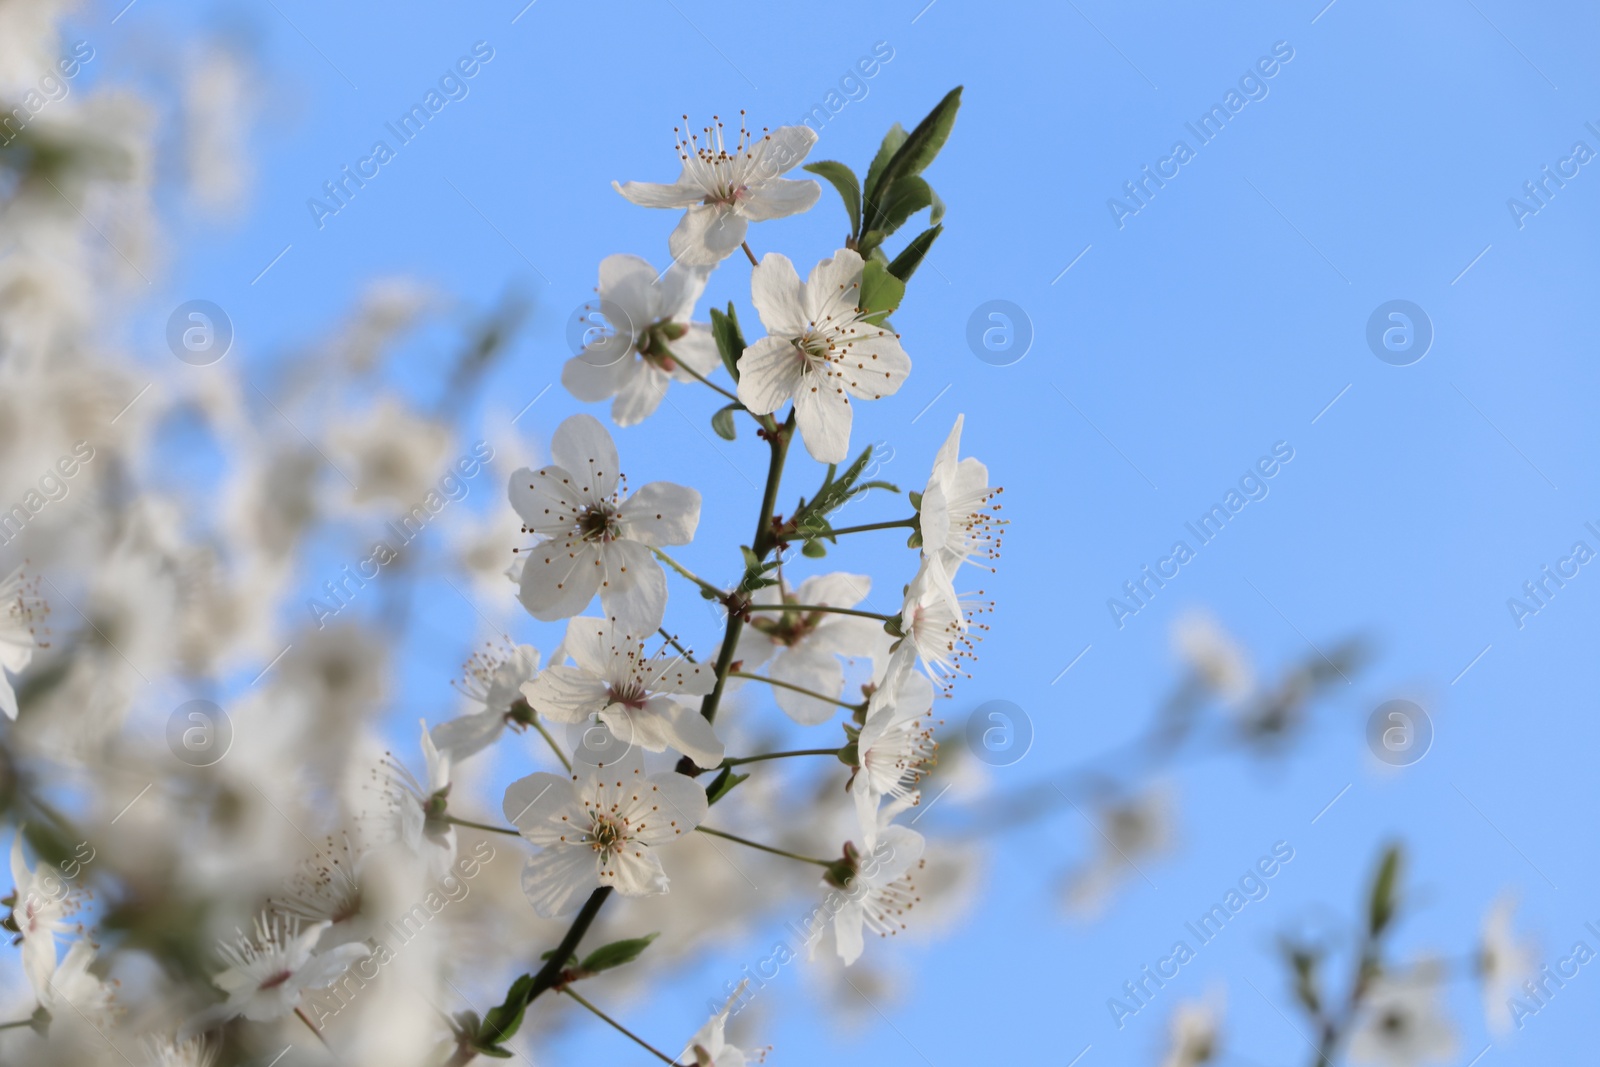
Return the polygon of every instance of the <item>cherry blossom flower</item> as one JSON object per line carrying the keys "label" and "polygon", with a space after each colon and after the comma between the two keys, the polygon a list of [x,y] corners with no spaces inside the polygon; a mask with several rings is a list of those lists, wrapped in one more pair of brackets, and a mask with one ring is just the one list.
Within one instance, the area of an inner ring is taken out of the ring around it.
{"label": "cherry blossom flower", "polygon": [[38,596],[37,580],[29,581],[24,578],[23,568],[19,567],[0,582],[0,711],[14,721],[18,714],[17,698],[6,673],[18,674],[31,663],[35,649],[49,646],[43,643],[43,621],[48,612],[48,604]]}
{"label": "cherry blossom flower", "polygon": [[1350,1041],[1350,1057],[1353,1062],[1382,1064],[1386,1067],[1415,1067],[1425,1063],[1448,1061],[1455,1055],[1456,1045],[1454,1029],[1439,1000],[1440,988],[1428,968],[1422,967],[1414,974],[1378,977],[1369,991],[1359,1024]]}
{"label": "cherry blossom flower", "polygon": [[625,427],[640,423],[657,409],[671,379],[689,381],[710,375],[721,361],[708,327],[688,321],[706,282],[705,273],[676,264],[660,275],[648,262],[634,255],[614,254],[600,262],[599,310],[613,331],[593,341],[563,366],[562,383],[580,401],[596,402],[615,397],[611,411],[614,422]]}
{"label": "cherry blossom flower", "polygon": [[536,676],[541,654],[531,645],[509,646],[497,652],[492,645],[485,651],[476,652],[466,665],[460,690],[471,700],[483,706],[484,710],[459,717],[433,727],[432,739],[439,752],[455,764],[493,744],[512,719],[512,706],[522,699],[521,686]]}
{"label": "cherry blossom flower", "polygon": [[1220,996],[1214,996],[1204,1000],[1181,1002],[1173,1012],[1168,1022],[1169,1038],[1168,1050],[1161,1062],[1161,1067],[1198,1067],[1215,1059],[1220,1042]]}
{"label": "cherry blossom flower", "polygon": [[46,989],[38,991],[40,1004],[53,1016],[64,1020],[77,1019],[101,1030],[111,1025],[122,1012],[115,1000],[115,984],[104,981],[89,970],[96,957],[96,946],[87,940],[80,940],[73,943],[50,979]]}
{"label": "cherry blossom flower", "polygon": [[555,431],[551,448],[552,464],[534,471],[522,467],[510,479],[510,501],[524,522],[524,530],[544,539],[521,553],[527,556],[521,576],[519,599],[534,617],[549,622],[577,615],[599,592],[604,612],[629,633],[652,634],[661,624],[667,597],[665,574],[650,552],[653,546],[688,544],[698,524],[701,501],[699,491],[667,482],[651,482],[624,499],[619,491],[618,453],[608,431],[590,415],[572,415]]}
{"label": "cherry blossom flower", "polygon": [[849,784],[868,850],[874,848],[879,824],[879,805],[884,797],[904,800],[915,796],[917,784],[935,760],[938,747],[928,718],[934,698],[933,686],[927,677],[914,669],[915,648],[908,642],[901,644],[891,658],[885,678],[872,693],[864,725],[856,739],[857,765]]}
{"label": "cherry blossom flower", "polygon": [[714,267],[739,247],[746,237],[749,222],[771,220],[805,212],[817,202],[821,188],[815,181],[783,179],[779,177],[801,163],[817,139],[817,133],[804,125],[780,127],[753,140],[743,125],[743,111],[738,141],[729,152],[722,123],[713,116],[714,125],[704,128],[705,144],[698,135],[674,128],[678,153],[684,168],[673,184],[633,182],[612,185],[634,204],[655,208],[687,208],[686,213],[668,240],[673,259],[688,266]]}
{"label": "cherry blossom flower", "polygon": [[703,696],[715,687],[715,671],[674,654],[645,655],[643,643],[618,626],[602,619],[578,618],[570,622],[563,646],[576,665],[552,665],[523,687],[523,694],[538,712],[557,722],[576,723],[597,717],[619,741],[656,753],[673,747],[704,768],[714,768],[724,759],[724,747],[698,709],[679,702],[665,694]]}
{"label": "cherry blossom flower", "polygon": [[1111,894],[1122,882],[1140,872],[1138,864],[1144,859],[1161,855],[1171,848],[1176,836],[1173,797],[1166,787],[1155,787],[1134,796],[1107,802],[1097,814],[1095,821],[1099,832],[1094,857],[1067,878],[1065,903],[1070,911],[1082,918],[1094,917],[1102,910]]}
{"label": "cherry blossom flower", "polygon": [[[845,680],[839,657],[857,655],[870,648],[882,627],[870,619],[828,612],[753,612],[741,634],[738,653],[744,671],[752,671],[771,661],[766,673],[773,679],[836,698],[842,694]],[[870,593],[871,579],[867,576],[840,572],[807,578],[792,593],[774,585],[752,593],[753,604],[793,604],[845,608],[853,608]],[[772,691],[779,708],[801,725],[815,725],[831,719],[839,709],[835,704],[777,686]]]}
{"label": "cherry blossom flower", "polygon": [[9,924],[21,938],[23,970],[41,1002],[47,997],[51,980],[57,969],[58,958],[55,937],[82,931],[78,924],[66,920],[76,908],[76,899],[58,873],[42,861],[35,870],[28,870],[23,850],[23,834],[19,831],[14,835],[10,856],[10,865],[15,889]]}
{"label": "cherry blossom flower", "polygon": [[864,932],[869,930],[883,937],[893,936],[905,928],[904,918],[918,900],[912,872],[921,869],[925,842],[921,835],[908,827],[891,825],[893,819],[916,802],[913,797],[906,797],[887,804],[879,813],[875,845],[865,852],[857,852],[848,846],[846,852],[855,860],[856,872],[841,889],[842,899],[835,914],[833,927],[837,951],[845,966],[853,965],[864,949]]}
{"label": "cherry blossom flower", "polygon": [[406,766],[387,752],[373,776],[380,803],[375,825],[368,828],[366,840],[375,848],[397,842],[424,861],[429,872],[436,876],[447,873],[456,851],[455,828],[443,819],[451,786],[451,762],[449,754],[437,748],[423,719],[421,737],[426,767],[426,784],[419,781]]}
{"label": "cherry blossom flower", "polygon": [[710,1017],[676,1059],[694,1067],[744,1067],[748,1064],[764,1062],[767,1049],[752,1054],[727,1043],[725,1035],[726,1024],[733,1007],[744,995],[749,980],[743,980],[722,1009]]}
{"label": "cherry blossom flower", "polygon": [[893,331],[867,321],[859,305],[864,262],[854,250],[842,249],[816,265],[803,284],[789,258],[769,252],[752,271],[752,300],[769,335],[748,346],[739,361],[738,397],[754,414],[770,414],[792,399],[800,432],[810,455],[819,462],[838,463],[847,459],[853,415],[849,397],[876,399],[895,393],[908,377],[912,365]]}
{"label": "cherry blossom flower", "polygon": [[147,1047],[146,1063],[151,1067],[214,1067],[218,1054],[218,1047],[209,1045],[201,1036],[183,1040],[151,1041]]}
{"label": "cherry blossom flower", "polygon": [[975,458],[958,458],[964,415],[958,415],[952,430],[936,457],[929,480],[920,500],[919,514],[923,554],[938,556],[947,574],[954,575],[962,563],[997,558],[1000,542],[998,527],[1004,523],[992,515],[1000,507],[992,502],[1003,490],[989,487],[987,466]]}
{"label": "cherry blossom flower", "polygon": [[1229,702],[1239,702],[1248,698],[1255,688],[1255,679],[1247,657],[1236,641],[1210,614],[1198,610],[1184,613],[1172,625],[1172,639],[1174,647],[1205,687]]}
{"label": "cherry blossom flower", "polygon": [[305,861],[289,879],[286,888],[268,903],[275,910],[308,922],[328,922],[335,925],[350,920],[360,913],[363,897],[360,881],[362,862],[366,855],[348,833],[337,836],[329,836],[313,857]]}
{"label": "cherry blossom flower", "polygon": [[212,980],[228,997],[224,1002],[206,1010],[184,1027],[187,1036],[240,1016],[252,1021],[266,1021],[284,1017],[298,1007],[303,991],[330,986],[353,962],[372,954],[365,942],[347,943],[320,953],[315,951],[316,943],[330,924],[324,922],[303,926],[298,918],[264,911],[256,918],[252,937],[240,931],[235,941],[221,943],[218,951],[228,966]]}
{"label": "cherry blossom flower", "polygon": [[1513,1028],[1514,1020],[1510,1004],[1513,998],[1524,995],[1520,985],[1538,969],[1532,945],[1517,937],[1511,925],[1516,906],[1515,898],[1506,894],[1497,900],[1485,917],[1479,961],[1483,1003],[1489,1030],[1498,1035],[1509,1033]]}
{"label": "cherry blossom flower", "polygon": [[938,556],[925,556],[917,573],[907,587],[901,613],[901,628],[915,648],[925,667],[948,691],[965,660],[975,656],[977,641],[987,626],[973,623],[974,617],[992,609],[991,603],[957,593]]}
{"label": "cherry blossom flower", "polygon": [[590,890],[608,885],[624,896],[636,897],[667,892],[669,883],[654,849],[695,829],[708,811],[704,788],[689,777],[672,772],[645,776],[641,753],[632,750],[614,763],[599,766],[580,762],[570,777],[540,771],[510,784],[502,807],[508,820],[540,851],[526,861],[521,886],[540,916],[558,917],[575,911]]}

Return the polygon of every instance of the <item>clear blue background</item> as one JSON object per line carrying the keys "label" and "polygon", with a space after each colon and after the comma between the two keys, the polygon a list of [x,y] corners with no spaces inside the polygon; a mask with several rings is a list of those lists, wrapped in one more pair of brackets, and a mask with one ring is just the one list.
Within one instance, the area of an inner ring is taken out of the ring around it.
{"label": "clear blue background", "polygon": [[[120,2],[80,20],[111,74],[167,35],[222,29],[249,43],[266,75],[257,200],[239,224],[220,228],[171,203],[181,256],[140,347],[162,374],[189,373],[161,351],[165,309],[191,296],[214,299],[233,315],[243,365],[266,381],[272,360],[332,322],[372,274],[411,273],[482,305],[517,280],[538,300],[537,315],[488,390],[500,410],[518,410],[559,374],[567,315],[590,295],[599,258],[623,250],[661,261],[675,214],[635,209],[609,188],[612,179],[672,179],[671,126],[746,107],[757,126],[795,122],[882,40],[895,56],[828,124],[813,155],[863,166],[891,121],[914,122],[954,83],[967,86],[954,138],[928,175],[949,206],[947,229],[896,318],[916,370],[898,397],[859,410],[857,437],[889,440],[906,484],[917,485],[956,412],[967,413],[966,445],[1007,488],[1008,534],[991,637],[959,704],[1004,697],[1026,709],[1038,733],[1030,756],[995,776],[1002,787],[1087,759],[1135,733],[1175,675],[1167,625],[1182,607],[1205,604],[1246,642],[1268,675],[1356,631],[1374,638],[1379,658],[1320,711],[1315,733],[1280,767],[1225,761],[1182,773],[1182,847],[1127,885],[1103,921],[1087,929],[1060,919],[1051,880],[1093,842],[1073,812],[1005,836],[983,900],[959,934],[928,948],[896,944],[919,972],[914,993],[847,1037],[786,1014],[769,1034],[778,1062],[1066,1063],[1087,1047],[1082,1066],[1154,1063],[1171,1006],[1227,981],[1230,1063],[1309,1063],[1311,1049],[1270,1003],[1290,1011],[1271,935],[1294,922],[1352,915],[1379,843],[1396,836],[1409,844],[1413,907],[1397,945],[1463,958],[1491,898],[1512,885],[1551,960],[1600,918],[1594,841],[1597,576],[1593,563],[1520,631],[1505,602],[1600,521],[1594,442],[1593,306],[1600,171],[1591,164],[1520,230],[1505,202],[1580,139],[1599,150],[1600,81],[1590,52],[1600,21],[1591,5],[1465,0],[1419,3],[973,3],[960,0],[740,5],[683,0],[583,3],[515,0],[438,5],[324,4],[290,0],[228,6],[141,1],[110,26]],[[764,448],[709,437],[706,405],[674,393],[692,423],[670,410],[618,436],[632,477],[715,485],[691,561],[719,575],[730,567],[708,547],[744,536],[756,495],[728,466],[759,484]],[[1277,839],[1297,850],[1272,890],[1120,1033],[1104,1003]],[[320,232],[305,203],[480,38],[496,53],[457,101]],[[1256,502],[1121,631],[1104,603],[1280,439],[1296,453]],[[1119,230],[1105,202],[1160,156],[1278,40],[1295,55],[1216,140]],[[1591,1046],[1600,979],[1586,971],[1523,1031],[1479,1060],[1482,1065],[1558,1063]],[[1399,773],[1379,773],[1362,740],[1367,712],[1396,695],[1422,701],[1437,731],[1429,756]],[[639,1029],[671,1045],[731,969],[771,940],[763,934],[628,1014]],[[1406,368],[1380,362],[1363,339],[1369,313],[1395,297],[1421,304],[1437,332],[1427,358]],[[1024,308],[1034,337],[1025,359],[1002,368],[977,360],[964,338],[972,310],[995,298]],[[834,249],[846,224],[830,189],[811,214],[753,229],[752,245],[810,263]],[[395,720],[430,714],[468,639],[418,648]],[[556,387],[517,424],[537,448],[576,404]],[[1463,1065],[1487,1044],[1471,983],[1454,984]],[[584,1027],[558,1057],[629,1061],[616,1035]],[[430,596],[431,630],[470,635],[472,615],[448,590]],[[747,268],[736,257],[715,276],[709,297],[747,305]]]}

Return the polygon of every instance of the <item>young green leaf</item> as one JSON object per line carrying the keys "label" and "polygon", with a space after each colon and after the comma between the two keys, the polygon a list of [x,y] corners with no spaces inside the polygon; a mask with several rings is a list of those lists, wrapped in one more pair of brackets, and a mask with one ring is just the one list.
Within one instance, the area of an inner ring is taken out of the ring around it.
{"label": "young green leaf", "polygon": [[534,980],[534,975],[524,974],[515,980],[509,988],[504,1002],[490,1009],[479,1028],[474,1046],[478,1051],[493,1056],[498,1055],[493,1049],[516,1034],[520,1027]]}
{"label": "young green leaf", "polygon": [[714,308],[710,309],[711,325],[712,333],[723,363],[736,383],[739,378],[738,361],[746,346],[738,322],[734,306],[730,300],[726,314]]}
{"label": "young green leaf", "polygon": [[891,190],[901,178],[919,175],[934,159],[947,140],[959,108],[962,89],[959,85],[945,96],[906,138],[904,142],[876,175],[876,184],[869,179],[869,198],[864,228],[869,231],[880,228],[880,213],[883,206],[882,190]]}
{"label": "young green leaf", "polygon": [[943,229],[942,225],[935,225],[915,237],[888,265],[889,273],[903,282],[908,282]]}
{"label": "young green leaf", "polygon": [[861,223],[861,191],[859,182],[854,172],[845,164],[834,161],[820,161],[804,165],[803,169],[823,177],[831,183],[843,200],[850,219],[850,233],[852,237],[858,237]]}
{"label": "young green leaf", "polygon": [[875,261],[865,264],[859,293],[860,307],[867,321],[881,323],[885,317],[899,307],[905,293],[905,283],[890,272],[888,267]]}
{"label": "young green leaf", "polygon": [[711,419],[711,424],[715,432],[721,437],[730,441],[735,440],[737,435],[734,418],[734,413],[739,410],[743,410],[743,405],[738,403],[731,403],[715,412]]}
{"label": "young green leaf", "polygon": [[908,219],[923,208],[932,206],[935,201],[933,190],[923,178],[916,176],[905,176],[896,180],[879,203],[880,213],[876,230],[886,236],[893,233]]}
{"label": "young green leaf", "polygon": [[1396,886],[1401,858],[1401,850],[1397,844],[1386,850],[1371,889],[1368,913],[1368,926],[1370,934],[1375,937],[1382,933],[1392,919],[1396,910]]}
{"label": "young green leaf", "polygon": [[597,973],[634,961],[658,937],[659,933],[652,933],[644,937],[621,940],[608,944],[597,949],[584,958],[578,969],[584,972]]}
{"label": "young green leaf", "polygon": [[732,767],[724,767],[707,787],[707,799],[708,805],[714,805],[735,787],[743,781],[749,778],[749,774],[734,774]]}
{"label": "young green leaf", "polygon": [[826,545],[819,541],[813,540],[807,540],[802,546],[802,553],[805,557],[814,559],[823,558],[827,555]]}
{"label": "young green leaf", "polygon": [[868,170],[863,190],[868,211],[876,199],[879,179],[884,168],[905,142],[908,136],[907,132],[897,121],[887,132]]}

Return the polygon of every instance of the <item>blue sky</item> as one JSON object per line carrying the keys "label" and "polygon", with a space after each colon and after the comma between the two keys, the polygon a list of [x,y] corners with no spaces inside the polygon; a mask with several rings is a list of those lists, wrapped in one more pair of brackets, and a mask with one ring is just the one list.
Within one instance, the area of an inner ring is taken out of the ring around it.
{"label": "blue sky", "polygon": [[[370,4],[141,2],[110,24],[119,4],[86,11],[81,24],[114,73],[167,31],[227,30],[250,42],[265,74],[256,199],[244,219],[221,228],[171,203],[181,255],[155,307],[206,297],[229,310],[248,374],[330,323],[373,274],[411,273],[482,306],[515,282],[538,301],[531,325],[489,387],[496,408],[515,412],[559,374],[567,315],[589,297],[600,258],[624,250],[662,261],[675,214],[635,209],[609,187],[613,179],[671,180],[677,116],[748,111],[755,126],[787,124],[821,103],[876,45],[893,55],[824,126],[813,156],[864,166],[890,122],[913,123],[953,84],[966,86],[956,133],[928,176],[948,206],[947,228],[895,318],[916,369],[901,394],[858,415],[858,436],[887,441],[914,486],[957,412],[966,413],[965,449],[987,461],[1013,522],[991,594],[1000,607],[957,714],[995,698],[1022,706],[1037,732],[1030,756],[995,776],[1005,786],[1075,764],[1135,733],[1175,675],[1167,628],[1180,609],[1204,605],[1244,640],[1269,674],[1355,633],[1370,635],[1377,658],[1324,706],[1309,741],[1271,769],[1229,760],[1180,773],[1183,843],[1090,929],[1065,922],[1053,904],[1051,877],[1090,845],[1089,829],[1071,812],[1003,837],[985,897],[960,933],[930,947],[899,946],[919,974],[914,993],[856,1035],[830,1035],[789,1014],[767,1035],[783,1063],[854,1054],[896,1063],[1043,1062],[1092,1066],[1154,1062],[1169,1006],[1227,981],[1231,1063],[1307,1062],[1311,1050],[1270,1001],[1289,1009],[1271,935],[1292,923],[1351,915],[1380,842],[1408,843],[1414,904],[1398,946],[1460,957],[1494,895],[1513,886],[1547,959],[1562,953],[1600,913],[1592,830],[1600,563],[1586,566],[1520,629],[1506,602],[1581,541],[1600,551],[1600,481],[1594,472],[1592,318],[1600,165],[1583,165],[1521,225],[1507,203],[1583,143],[1600,152],[1600,78],[1586,51],[1600,13],[1573,2],[1521,7],[1502,1],[1171,4],[906,2],[728,6],[695,0],[471,2],[405,10]],[[689,560],[724,570],[708,546],[743,535],[754,498],[729,465],[758,484],[764,458],[750,438],[726,445],[668,411],[618,439],[670,462],[648,476],[718,486]],[[1297,850],[1270,891],[1121,1032],[1104,1003],[1278,840]],[[307,203],[481,40],[494,54],[429,127],[319,230]],[[1294,451],[1268,488],[1120,629],[1105,604],[1281,441]],[[1524,1030],[1484,1055],[1482,1066],[1545,1063],[1580,1048],[1600,999],[1600,977],[1584,972]],[[1396,696],[1420,702],[1436,730],[1428,757],[1398,772],[1379,768],[1364,746],[1367,713]],[[753,230],[751,244],[809,264],[835,249],[846,222],[830,189],[814,211]],[[1406,367],[1380,361],[1365,341],[1373,310],[1398,298],[1422,307],[1435,333],[1426,357]],[[993,299],[1021,307],[1033,335],[1026,357],[1005,367],[979,360],[966,341],[970,316]],[[744,950],[634,1011],[641,1029],[675,1034]],[[1183,139],[1195,153],[1121,226],[1108,202]],[[1187,129],[1277,49],[1278,65],[1206,145]],[[578,404],[556,387],[517,426],[539,444]],[[1469,985],[1453,990],[1464,1064],[1488,1044]],[[728,261],[707,296],[749,309],[743,261]],[[419,649],[415,671],[436,686],[459,659],[463,648]],[[613,1034],[587,1033],[562,1051],[619,1057]],[[445,593],[436,619],[470,631],[471,615]],[[142,348],[174,374],[155,334]]]}

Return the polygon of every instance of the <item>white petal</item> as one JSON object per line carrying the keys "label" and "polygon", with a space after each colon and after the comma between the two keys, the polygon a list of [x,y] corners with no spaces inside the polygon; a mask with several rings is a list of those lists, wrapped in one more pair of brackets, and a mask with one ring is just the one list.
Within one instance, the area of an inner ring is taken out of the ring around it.
{"label": "white petal", "polygon": [[623,427],[636,425],[655,412],[664,396],[670,380],[669,376],[656,367],[641,359],[634,361],[635,371],[624,384],[612,406],[612,416],[617,425]]}
{"label": "white petal", "polygon": [[864,949],[863,927],[865,918],[862,904],[854,901],[848,901],[841,906],[834,919],[834,932],[838,954],[845,965],[850,966],[860,957]]}
{"label": "white petal", "polygon": [[712,692],[715,686],[715,672],[709,664],[693,663],[682,656],[663,654],[638,668],[636,675],[648,690],[653,692],[703,696]]}
{"label": "white petal", "polygon": [[894,394],[904,384],[911,370],[911,361],[892,332],[866,323],[860,323],[847,329],[848,341],[840,347],[833,365],[837,382],[841,382],[852,395],[864,399],[875,399]]}
{"label": "white petal", "polygon": [[737,394],[741,402],[752,412],[759,415],[772,413],[795,396],[804,386],[806,363],[794,345],[787,340],[771,336],[760,339],[746,348],[738,364],[740,372]]}
{"label": "white petal", "polygon": [[596,854],[586,846],[552,846],[544,849],[527,860],[522,873],[522,888],[538,915],[548,918],[561,917],[575,912],[589,892],[600,886]]}
{"label": "white petal", "polygon": [[700,204],[690,208],[669,237],[669,248],[675,260],[687,266],[715,266],[740,246],[748,230],[748,221],[725,206]]}
{"label": "white petal", "polygon": [[674,262],[655,282],[655,305],[657,318],[684,321],[692,317],[694,306],[702,294],[709,278],[709,271],[702,267],[693,267]]}
{"label": "white petal", "polygon": [[530,842],[541,846],[557,843],[563,834],[572,836],[574,817],[583,811],[570,777],[540,771],[515,781],[508,786],[504,795],[502,809],[507,820],[517,827]]}
{"label": "white petal", "polygon": [[817,201],[820,195],[820,185],[814,180],[790,180],[778,179],[756,187],[752,187],[747,197],[740,202],[739,210],[747,218],[753,221],[765,221],[794,215],[810,209]]}
{"label": "white petal", "polygon": [[751,271],[751,299],[768,333],[786,340],[803,334],[811,320],[804,303],[804,289],[792,262],[781,253],[767,253]]}
{"label": "white petal", "polygon": [[617,332],[627,338],[637,337],[654,321],[660,297],[656,284],[657,272],[651,264],[636,255],[614,254],[601,261],[599,272],[599,295],[602,312]]}
{"label": "white petal", "polygon": [[858,252],[850,249],[840,249],[832,257],[819,261],[810,272],[805,289],[805,313],[807,321],[822,326],[831,318],[835,321],[844,321],[846,315],[852,316],[860,302],[859,288],[865,264]]}
{"label": "white petal", "polygon": [[4,673],[0,670],[0,709],[10,720],[15,720],[18,715],[18,706],[14,688]]}
{"label": "white petal", "polygon": [[647,797],[651,805],[660,809],[646,816],[637,833],[637,839],[651,845],[658,845],[677,839],[690,832],[704,820],[708,807],[705,790],[691,778],[677,773],[651,775],[648,780],[651,790]]}
{"label": "white petal", "polygon": [[600,588],[602,578],[599,547],[591,542],[573,538],[539,543],[520,553],[524,562],[519,589],[519,600],[534,617],[544,621],[555,621],[575,615],[586,607]]}
{"label": "white petal", "polygon": [[373,951],[363,942],[350,942],[319,953],[294,975],[293,986],[303,989],[318,989],[332,984],[354,963],[371,955]]}
{"label": "white petal", "polygon": [[665,893],[668,889],[668,881],[659,859],[649,847],[644,845],[631,845],[612,854],[607,862],[600,867],[598,876],[600,884],[611,885],[624,897],[637,897]]}
{"label": "white petal", "polygon": [[618,522],[624,537],[648,546],[667,546],[688,544],[692,539],[698,523],[701,506],[701,495],[698,490],[666,482],[653,482],[645,485],[627,499],[619,509]]}
{"label": "white petal", "polygon": [[622,195],[637,205],[654,208],[684,208],[699,203],[705,195],[698,185],[686,183],[681,176],[678,182],[670,184],[631,181],[623,184],[613,183],[614,188]]}
{"label": "white petal", "polygon": [[603,547],[602,556],[604,575],[600,591],[602,606],[607,617],[614,620],[618,633],[652,635],[661,626],[667,599],[666,576],[646,546],[627,540],[618,540]]}
{"label": "white petal", "polygon": [[591,403],[607,399],[626,389],[646,367],[619,338],[612,336],[603,343],[585,348],[583,352],[567,361],[562,370],[561,383],[578,400]]}
{"label": "white petal", "polygon": [[560,466],[550,465],[535,471],[524,467],[514,471],[508,480],[508,496],[511,504],[525,524],[533,531],[551,535],[569,530],[586,501],[580,496],[569,473]]}
{"label": "white petal", "polygon": [[619,475],[619,461],[614,442],[602,423],[585,413],[569,417],[560,424],[552,438],[551,456],[555,463],[570,473],[575,493],[587,503],[596,503],[610,496],[615,490]]}
{"label": "white petal", "polygon": [[552,666],[525,685],[523,690],[531,706],[541,715],[558,722],[570,723],[583,721],[587,716],[600,710],[609,700],[606,682],[579,668],[563,666]]}
{"label": "white petal", "polygon": [[864,600],[871,591],[871,576],[837,572],[809,577],[796,589],[795,598],[798,603],[845,608],[853,608]]}
{"label": "white petal", "polygon": [[[704,377],[710,376],[721,363],[720,355],[714,338],[708,326],[703,324],[689,324],[688,333],[669,344],[674,360]],[[680,380],[692,380],[692,376],[680,369],[674,373]]]}
{"label": "white petal", "polygon": [[818,139],[818,133],[807,125],[783,126],[771,131],[752,147],[749,169],[746,173],[746,180],[753,185],[762,180],[769,180],[790,170],[801,163]]}
{"label": "white petal", "polygon": [[716,736],[713,726],[700,713],[698,708],[673,702],[673,706],[668,723],[670,745],[693,761],[699,767],[709,769],[717,767],[725,757],[725,746]]}
{"label": "white petal", "polygon": [[795,396],[797,423],[809,454],[819,462],[834,464],[845,461],[848,457],[852,415],[849,401],[838,388],[834,378],[814,373],[805,376]]}
{"label": "white petal", "polygon": [[594,677],[608,681],[620,681],[625,675],[625,666],[617,663],[619,656],[618,639],[627,637],[619,632],[614,633],[610,620],[588,617],[581,617],[570,620],[561,649],[582,670]]}
{"label": "white petal", "polygon": [[[776,680],[835,697],[842,693],[844,682],[843,669],[834,654],[801,646],[782,652],[768,670],[769,676]],[[776,704],[792,719],[803,725],[816,725],[830,720],[839,709],[836,704],[813,698],[786,688],[773,686]]]}

